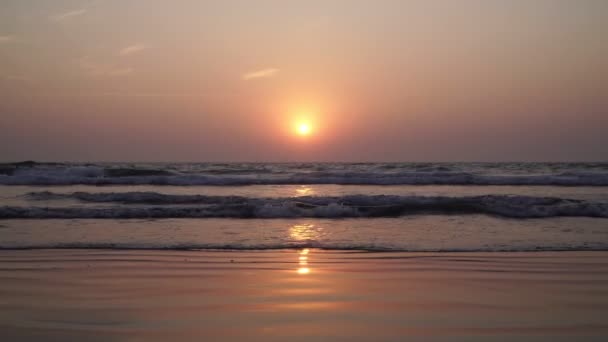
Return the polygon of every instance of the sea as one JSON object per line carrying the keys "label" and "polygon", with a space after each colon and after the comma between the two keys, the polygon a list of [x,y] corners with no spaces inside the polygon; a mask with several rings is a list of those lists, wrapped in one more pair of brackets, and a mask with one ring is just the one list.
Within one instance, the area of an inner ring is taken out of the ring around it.
{"label": "sea", "polygon": [[47,163],[28,161],[0,164],[0,249],[74,248],[225,250],[256,250],[310,248],[341,250],[429,252],[608,250],[608,163],[106,163]]}

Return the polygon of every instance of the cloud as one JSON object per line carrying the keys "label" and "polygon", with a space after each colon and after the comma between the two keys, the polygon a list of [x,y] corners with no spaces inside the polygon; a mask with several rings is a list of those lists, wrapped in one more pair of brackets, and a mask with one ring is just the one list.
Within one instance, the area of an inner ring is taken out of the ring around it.
{"label": "cloud", "polygon": [[200,98],[202,95],[198,93],[136,93],[114,92],[108,92],[104,93],[89,94],[88,96],[109,97],[195,97]]}
{"label": "cloud", "polygon": [[84,57],[80,59],[79,58],[78,63],[79,67],[83,70],[90,76],[97,77],[118,76],[122,76],[130,74],[133,72],[133,68],[129,67],[121,67],[113,65],[106,64],[93,61],[88,57]]}
{"label": "cloud", "polygon": [[279,72],[279,69],[273,68],[268,68],[264,69],[248,72],[242,75],[242,79],[246,81],[259,78],[265,78],[274,76],[275,74]]}
{"label": "cloud", "polygon": [[26,82],[31,82],[32,80],[31,78],[20,75],[6,75],[2,77],[4,80],[11,81]]}
{"label": "cloud", "polygon": [[130,67],[126,67],[124,68],[115,68],[111,69],[106,72],[106,75],[113,76],[121,76],[131,74],[133,71],[134,70]]}
{"label": "cloud", "polygon": [[81,15],[86,13],[88,11],[85,9],[76,9],[78,10],[74,10],[50,16],[49,19],[58,22]]}
{"label": "cloud", "polygon": [[138,43],[138,44],[131,45],[122,49],[119,51],[119,55],[124,56],[130,55],[146,49],[146,46],[142,44]]}
{"label": "cloud", "polygon": [[0,35],[0,44],[5,43],[6,43],[10,42],[14,40],[14,37],[11,35]]}
{"label": "cloud", "polygon": [[36,96],[59,97],[128,97],[141,97],[145,98],[150,97],[193,97],[200,98],[206,94],[198,93],[140,93],[118,92],[107,92],[95,93],[79,92],[77,93],[33,93],[32,95]]}

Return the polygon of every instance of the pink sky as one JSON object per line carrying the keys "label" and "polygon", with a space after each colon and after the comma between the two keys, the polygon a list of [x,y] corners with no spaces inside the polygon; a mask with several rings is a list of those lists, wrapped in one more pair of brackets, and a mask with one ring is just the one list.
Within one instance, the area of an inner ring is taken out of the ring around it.
{"label": "pink sky", "polygon": [[[460,1],[278,1],[34,1],[12,0],[0,4],[0,160],[143,161],[548,161],[606,160],[608,150],[608,52],[608,2],[553,0],[523,1],[464,0]],[[308,137],[297,136],[294,126],[304,119],[313,129]]]}

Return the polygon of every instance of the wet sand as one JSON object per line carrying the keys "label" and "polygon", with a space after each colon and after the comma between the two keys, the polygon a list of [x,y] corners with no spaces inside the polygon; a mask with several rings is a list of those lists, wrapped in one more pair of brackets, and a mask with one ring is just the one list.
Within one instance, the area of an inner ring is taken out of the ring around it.
{"label": "wet sand", "polygon": [[608,252],[458,253],[380,253],[309,250],[258,251],[58,250],[0,250],[0,339],[4,341],[31,340],[63,341],[67,340],[108,341],[222,340],[281,341],[339,340],[343,341],[412,340],[438,341],[451,340],[544,340],[549,341],[578,339],[600,341],[608,339]]}

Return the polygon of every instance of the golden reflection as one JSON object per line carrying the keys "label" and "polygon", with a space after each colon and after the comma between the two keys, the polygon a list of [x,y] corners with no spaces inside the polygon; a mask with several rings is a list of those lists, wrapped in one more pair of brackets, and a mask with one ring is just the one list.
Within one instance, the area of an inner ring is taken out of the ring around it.
{"label": "golden reflection", "polygon": [[300,266],[297,270],[297,273],[301,275],[309,274],[310,273],[310,269],[308,263],[308,259],[309,249],[304,249],[298,252],[299,256],[298,255],[299,265]]}
{"label": "golden reflection", "polygon": [[302,267],[298,269],[298,273],[301,274],[308,274],[310,271],[310,269],[306,267]]}
{"label": "golden reflection", "polygon": [[[316,240],[323,236],[323,227],[318,227],[313,224],[297,224],[290,227],[289,235],[292,240],[300,241],[305,240]],[[309,252],[303,253],[305,254]]]}
{"label": "golden reflection", "polygon": [[302,185],[298,188],[295,189],[296,195],[297,196],[309,196],[314,194],[314,191],[312,187]]}

